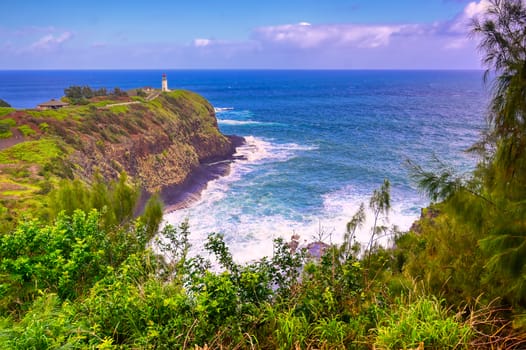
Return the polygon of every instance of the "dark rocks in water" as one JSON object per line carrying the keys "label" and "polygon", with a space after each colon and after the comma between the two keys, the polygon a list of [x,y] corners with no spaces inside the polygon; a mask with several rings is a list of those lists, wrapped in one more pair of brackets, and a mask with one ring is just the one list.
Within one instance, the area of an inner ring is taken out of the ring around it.
{"label": "dark rocks in water", "polygon": [[324,255],[326,251],[326,250],[331,246],[321,241],[316,241],[318,242],[312,242],[307,245],[307,253],[308,253],[310,257],[314,258],[319,259]]}
{"label": "dark rocks in water", "polygon": [[[320,259],[326,251],[331,245],[325,243],[321,241],[316,241],[309,243],[303,247],[307,253],[310,258]],[[287,243],[293,254],[300,248],[300,235],[296,234],[292,234],[290,242]]]}
{"label": "dark rocks in water", "polygon": [[235,152],[235,148],[239,147],[245,144],[246,142],[245,138],[240,136],[234,135],[226,135],[227,137],[230,141],[233,147],[233,148]]}
{"label": "dark rocks in water", "polygon": [[300,235],[296,234],[293,234],[291,237],[291,241],[288,243],[287,243],[292,253],[295,253],[299,245],[299,243]]}

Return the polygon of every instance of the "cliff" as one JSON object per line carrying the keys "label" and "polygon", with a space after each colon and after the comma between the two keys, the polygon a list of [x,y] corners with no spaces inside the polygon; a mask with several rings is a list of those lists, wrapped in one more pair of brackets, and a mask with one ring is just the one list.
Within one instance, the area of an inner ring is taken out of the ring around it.
{"label": "cliff", "polygon": [[88,182],[97,171],[106,179],[114,179],[123,171],[127,172],[131,179],[139,182],[143,189],[151,193],[185,182],[191,172],[197,169],[201,163],[214,160],[228,158],[235,150],[234,141],[219,132],[213,107],[202,97],[192,92],[179,90],[161,94],[151,101],[139,97],[96,100],[82,106],[72,106],[56,110],[19,110],[5,109],[0,114],[0,201],[5,206],[10,206],[12,201],[29,200],[49,191],[60,178],[78,178]]}

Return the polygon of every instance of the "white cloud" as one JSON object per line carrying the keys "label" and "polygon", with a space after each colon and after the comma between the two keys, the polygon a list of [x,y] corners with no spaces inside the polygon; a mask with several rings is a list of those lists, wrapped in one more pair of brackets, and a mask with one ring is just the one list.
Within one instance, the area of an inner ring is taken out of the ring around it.
{"label": "white cloud", "polygon": [[126,42],[125,33],[120,33],[118,42],[93,41],[84,46],[66,45],[73,35],[67,28],[40,27],[28,27],[17,32],[0,26],[0,37],[5,36],[0,45],[5,54],[0,56],[0,66],[35,66],[39,65],[53,67],[75,67],[75,62],[80,67],[92,67],[93,62],[98,61],[106,67],[122,67],[122,62],[126,61],[127,67],[144,67],[146,61],[150,68],[157,66],[236,68],[292,68],[456,68],[477,67],[478,59],[473,41],[467,37],[469,19],[484,13],[489,0],[468,0],[456,17],[441,21],[412,24],[406,23],[392,24],[388,23],[362,24],[357,23],[319,24],[302,21],[296,24],[270,25],[253,29],[251,37],[234,40],[209,37],[192,37],[184,44],[166,41],[163,45]]}
{"label": "white cloud", "polygon": [[306,22],[302,22],[297,24],[290,24],[257,28],[253,35],[256,40],[266,43],[288,46],[305,49],[316,48],[329,45],[330,46],[352,47],[365,48],[374,48],[387,45],[392,35],[400,33],[409,26],[399,25],[366,25],[344,24],[322,25],[313,25]]}
{"label": "white cloud", "polygon": [[71,32],[66,31],[61,34],[57,36],[52,34],[48,34],[42,37],[34,43],[30,45],[30,48],[36,50],[48,50],[56,47],[62,44],[73,37]]}
{"label": "white cloud", "polygon": [[198,39],[194,39],[193,44],[196,47],[205,47],[209,46],[212,42],[212,40],[208,39],[196,38]]}
{"label": "white cloud", "polygon": [[465,7],[463,15],[467,18],[473,18],[478,16],[484,13],[488,8],[490,4],[491,3],[487,0],[481,0],[477,3],[478,2],[471,2]]}
{"label": "white cloud", "polygon": [[465,6],[463,11],[452,20],[444,23],[441,27],[444,34],[451,36],[450,40],[444,44],[444,49],[461,49],[467,47],[470,42],[467,37],[473,20],[481,16],[486,12],[490,5],[489,0],[481,0],[477,1],[472,1]]}
{"label": "white cloud", "polygon": [[490,4],[489,0],[480,0],[477,2],[473,1],[466,5],[462,13],[457,16],[451,23],[449,27],[449,30],[454,33],[464,34],[468,32],[471,21],[485,13],[488,8]]}

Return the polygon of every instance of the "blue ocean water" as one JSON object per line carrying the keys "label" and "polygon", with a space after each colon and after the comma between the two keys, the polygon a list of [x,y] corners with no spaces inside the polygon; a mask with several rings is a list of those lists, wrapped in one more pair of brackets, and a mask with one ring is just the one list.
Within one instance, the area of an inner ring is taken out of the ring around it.
{"label": "blue ocean water", "polygon": [[[462,171],[472,169],[477,160],[464,151],[477,140],[483,127],[487,103],[487,96],[480,71],[167,71],[170,88],[190,89],[203,95],[218,109],[217,116],[222,132],[246,137],[248,143],[238,151],[247,158],[233,163],[229,175],[211,182],[198,201],[188,208],[165,215],[165,221],[176,224],[188,218],[195,246],[199,248],[209,232],[222,232],[235,256],[241,262],[272,253],[272,238],[299,234],[306,242],[321,236],[334,242],[341,240],[347,223],[361,202],[368,204],[369,195],[387,178],[392,184],[392,210],[386,224],[394,224],[406,230],[429,202],[421,196],[410,181],[405,163],[408,159],[425,166],[430,166],[432,158],[436,157]],[[110,88],[117,86],[124,89],[142,86],[160,87],[161,71],[0,71],[0,97],[19,108],[31,107],[50,98],[59,98],[68,85],[86,85]],[[371,229],[366,225],[359,234],[359,240],[367,241]]]}

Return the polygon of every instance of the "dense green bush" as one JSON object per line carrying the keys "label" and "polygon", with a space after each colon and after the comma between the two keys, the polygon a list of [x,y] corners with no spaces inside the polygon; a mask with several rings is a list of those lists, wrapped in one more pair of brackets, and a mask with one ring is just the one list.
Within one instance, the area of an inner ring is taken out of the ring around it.
{"label": "dense green bush", "polygon": [[457,317],[450,315],[448,311],[443,305],[443,303],[435,298],[419,297],[414,302],[400,301],[393,306],[392,311],[388,313],[384,316],[376,330],[375,346],[379,349],[401,349],[416,348],[422,346],[426,349],[459,349],[468,348],[469,343],[474,334],[470,327],[462,322],[462,320]]}
{"label": "dense green bush", "polygon": [[35,135],[36,133],[32,128],[27,125],[22,125],[18,127],[18,129],[23,135],[27,137],[28,136]]}
{"label": "dense green bush", "polygon": [[0,121],[0,138],[8,138],[12,136],[11,127],[13,127],[16,125],[16,121],[14,119],[10,118],[6,118],[1,120]]}

